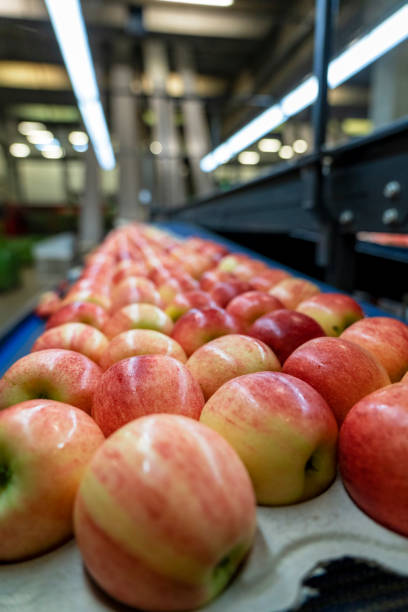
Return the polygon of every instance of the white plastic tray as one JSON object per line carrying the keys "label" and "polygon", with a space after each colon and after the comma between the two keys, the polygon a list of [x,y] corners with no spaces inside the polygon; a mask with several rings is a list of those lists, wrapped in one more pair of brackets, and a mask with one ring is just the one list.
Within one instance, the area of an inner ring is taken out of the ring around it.
{"label": "white plastic tray", "polygon": [[[245,565],[224,593],[211,604],[201,609],[210,612],[272,612],[292,609],[301,599],[301,586],[303,578],[320,562],[345,556],[352,556],[373,561],[400,574],[408,574],[408,539],[380,526],[359,510],[349,498],[338,478],[328,491],[313,500],[298,505],[275,508],[258,507],[258,531],[253,549]],[[10,612],[94,612],[106,610],[128,610],[104,595],[90,580],[84,570],[76,543],[72,540],[59,548],[41,557],[25,562],[0,566],[0,610]]]}

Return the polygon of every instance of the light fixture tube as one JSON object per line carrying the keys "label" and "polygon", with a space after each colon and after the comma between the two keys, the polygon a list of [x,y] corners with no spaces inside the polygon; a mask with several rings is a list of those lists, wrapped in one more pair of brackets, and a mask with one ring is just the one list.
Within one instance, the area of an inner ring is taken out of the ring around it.
{"label": "light fixture tube", "polygon": [[[101,167],[106,170],[112,169],[115,165],[115,159],[100,98],[86,30],[79,0],[45,0],[46,5],[50,18],[73,89],[87,131],[93,146],[97,160]],[[90,116],[91,111],[96,116]]]}
{"label": "light fixture tube", "polygon": [[[280,125],[289,118],[295,115],[314,103],[318,94],[318,82],[315,76],[311,76],[284,97],[279,103],[274,105],[246,125],[233,135],[224,143],[202,158],[200,166],[204,172],[211,172]],[[408,2],[405,5],[331,61],[328,68],[328,84],[331,89],[337,87],[393,48],[408,37]]]}
{"label": "light fixture tube", "polygon": [[186,4],[197,5],[217,7],[228,7],[233,5],[234,0],[160,0],[163,2],[171,2],[181,4]]}

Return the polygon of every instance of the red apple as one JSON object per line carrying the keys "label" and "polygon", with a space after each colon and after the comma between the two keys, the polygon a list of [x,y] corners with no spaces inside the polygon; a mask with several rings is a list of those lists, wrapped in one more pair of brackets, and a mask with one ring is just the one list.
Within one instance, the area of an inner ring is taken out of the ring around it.
{"label": "red apple", "polygon": [[408,370],[408,326],[400,321],[387,317],[370,317],[357,322],[352,325],[340,336],[359,345],[371,352],[385,368],[390,378],[391,382],[398,382]]}
{"label": "red apple", "polygon": [[284,279],[292,277],[289,273],[281,269],[277,268],[268,268],[250,279],[251,286],[256,290],[263,291],[268,291]]}
{"label": "red apple", "polygon": [[212,298],[208,292],[198,290],[182,293],[178,293],[165,309],[165,311],[171,318],[174,321],[178,320],[181,316],[193,308],[217,307],[217,303]]}
{"label": "red apple", "polygon": [[287,309],[279,309],[269,313],[257,319],[253,325],[247,331],[248,335],[257,338],[262,341],[272,349],[277,356],[282,365],[292,352],[307,341],[325,335],[324,331],[316,321],[306,315]]}
{"label": "red apple", "polygon": [[135,303],[150,303],[160,307],[161,303],[161,298],[154,285],[151,281],[146,278],[140,277],[127,277],[117,285],[112,292],[111,299],[111,312],[113,313],[125,306]]}
{"label": "red apple", "polygon": [[72,405],[89,413],[91,409],[93,393],[100,383],[101,375],[101,370],[92,360],[78,352],[62,349],[47,349],[28,354],[17,361],[6,371],[0,382],[0,410],[27,400],[36,399],[51,399]]}
{"label": "red apple", "polygon": [[81,483],[75,506],[74,520],[76,539],[89,573],[107,593],[121,602],[139,609],[177,611],[197,609],[212,599],[226,586],[251,547],[256,527],[255,500],[248,474],[234,450],[215,432],[195,421],[180,416],[161,414],[137,419],[114,433],[95,454]]}
{"label": "red apple", "polygon": [[86,466],[94,453],[104,440],[103,434],[90,416],[73,406],[50,400],[30,400],[0,411],[0,472],[1,492],[0,561],[15,561],[42,553],[69,538],[72,533],[72,518],[75,496]]}
{"label": "red apple", "polygon": [[71,290],[63,300],[61,306],[64,306],[73,302],[88,302],[96,304],[107,310],[108,312],[111,306],[111,302],[107,295],[105,295],[99,292],[96,292],[91,289],[85,290]]}
{"label": "red apple", "polygon": [[324,337],[308,341],[293,352],[284,363],[283,371],[307,382],[317,390],[325,399],[333,411],[339,424],[342,423],[347,413],[357,401],[375,390],[390,384],[390,380],[383,366],[367,351],[361,347],[349,341],[338,338]]}
{"label": "red apple", "polygon": [[374,392],[360,400],[349,412],[341,429],[339,443],[340,470],[345,487],[356,504],[373,519],[391,529],[408,536],[408,477],[407,473],[408,455],[408,388],[406,384],[397,383]]}
{"label": "red apple", "polygon": [[238,453],[247,468],[253,483],[258,503],[270,505],[290,504],[305,500],[315,496],[327,488],[334,479],[336,471],[336,451],[337,427],[335,419],[325,400],[309,385],[291,376],[275,372],[258,372],[233,379],[226,383],[207,401],[199,420],[214,429],[224,437]]}
{"label": "red apple", "polygon": [[239,322],[243,330],[247,330],[255,320],[264,315],[275,310],[283,308],[282,302],[275,297],[267,293],[259,291],[249,291],[241,294],[231,300],[226,307],[226,311],[234,316]]}
{"label": "red apple", "polygon": [[54,291],[48,291],[41,294],[37,305],[35,309],[35,314],[42,318],[46,318],[53,314],[61,306],[61,301],[59,295]]}
{"label": "red apple", "polygon": [[304,279],[298,278],[285,278],[269,290],[270,294],[278,298],[287,309],[295,309],[303,300],[319,293],[320,289],[313,283]]}
{"label": "red apple", "polygon": [[61,325],[70,322],[78,322],[90,325],[100,330],[104,327],[108,319],[108,315],[105,309],[98,305],[87,302],[73,302],[58,309],[49,319],[46,325],[46,329]]}
{"label": "red apple", "polygon": [[364,317],[364,313],[360,305],[350,296],[338,293],[320,293],[303,301],[297,306],[296,310],[311,317],[316,320],[328,336],[338,337],[349,325]]}
{"label": "red apple", "polygon": [[81,323],[73,322],[75,323],[66,323],[62,325],[51,328],[40,335],[33,345],[31,351],[33,352],[46,349],[55,348],[61,348],[79,352],[88,357],[99,365],[102,354],[109,344],[108,340],[102,332],[91,326]]}
{"label": "red apple", "polygon": [[162,354],[177,359],[184,364],[188,360],[184,351],[178,343],[168,336],[155,330],[143,329],[135,329],[123,332],[113,338],[101,356],[101,366],[104,370],[120,360],[135,356],[146,354]]}
{"label": "red apple", "polygon": [[234,334],[229,334],[206,343],[195,351],[188,360],[186,365],[200,385],[206,400],[222,385],[229,380],[245,374],[262,371],[280,370],[280,364],[275,354],[262,342],[244,335]]}
{"label": "red apple", "polygon": [[146,268],[143,263],[130,260],[124,260],[115,267],[113,272],[112,279],[113,286],[118,284],[125,279],[129,277],[135,277],[146,276],[147,272]]}
{"label": "red apple", "polygon": [[251,286],[248,282],[234,279],[229,281],[220,281],[214,284],[210,291],[210,296],[221,308],[225,308],[230,301],[237,296],[250,290]]}
{"label": "red apple", "polygon": [[202,309],[192,309],[182,316],[176,323],[171,335],[183,348],[187,356],[189,356],[202,345],[218,337],[231,333],[238,333],[241,331],[238,323],[234,317],[221,308],[215,307],[207,307]]}
{"label": "red apple", "polygon": [[142,303],[138,304],[132,304],[124,307],[117,311],[107,322],[103,329],[104,334],[110,339],[122,332],[127,330],[140,328],[147,329],[152,329],[166,334],[170,334],[173,328],[173,322],[164,311],[152,304],[147,304]]}
{"label": "red apple", "polygon": [[125,424],[134,419],[150,414],[163,412],[183,415],[195,419],[199,418],[204,402],[203,396],[199,385],[185,366],[176,359],[162,355],[143,355],[122,360],[112,366],[103,374],[93,397],[92,415],[106,436]]}

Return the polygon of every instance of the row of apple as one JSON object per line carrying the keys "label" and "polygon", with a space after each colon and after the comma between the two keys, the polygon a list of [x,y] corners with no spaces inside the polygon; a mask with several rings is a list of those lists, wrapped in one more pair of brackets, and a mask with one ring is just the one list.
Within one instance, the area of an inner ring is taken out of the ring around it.
{"label": "row of apple", "polygon": [[[34,343],[33,352],[13,364],[0,382],[0,427],[0,486],[11,500],[0,524],[0,560],[10,560],[35,555],[69,535],[75,496],[75,533],[87,568],[101,586],[120,601],[148,609],[190,609],[211,599],[223,588],[251,547],[255,526],[255,502],[271,505],[299,502],[325,491],[335,477],[338,425],[340,431],[340,465],[347,489],[360,506],[378,521],[408,535],[408,485],[403,469],[408,451],[404,426],[408,405],[408,384],[395,384],[408,369],[408,327],[398,321],[384,317],[364,318],[360,306],[347,295],[320,293],[316,285],[246,256],[226,253],[218,244],[195,238],[182,242],[149,226],[134,225],[115,231],[87,260],[82,276],[63,298],[48,294],[37,312],[49,316],[45,333]],[[24,491],[20,482],[42,480],[39,498],[33,485]],[[51,468],[51,454],[59,457],[55,469]]]}

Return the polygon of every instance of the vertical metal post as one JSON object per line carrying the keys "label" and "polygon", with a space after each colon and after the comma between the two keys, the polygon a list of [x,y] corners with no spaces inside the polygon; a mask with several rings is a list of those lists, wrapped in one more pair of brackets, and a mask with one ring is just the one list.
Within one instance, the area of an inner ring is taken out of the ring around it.
{"label": "vertical metal post", "polygon": [[[350,232],[346,233],[336,220],[331,219],[325,207],[323,191],[323,153],[322,149],[326,141],[328,114],[328,93],[327,76],[330,59],[333,28],[333,0],[316,0],[316,13],[314,63],[314,73],[318,81],[318,96],[313,108],[314,152],[318,154],[319,160],[315,167],[314,185],[313,194],[314,206],[320,217],[321,223],[321,238],[317,251],[317,262],[326,267],[325,278],[327,282],[343,290],[352,291],[354,287],[355,277],[355,237]],[[330,166],[326,166],[329,178]]]}
{"label": "vertical metal post", "polygon": [[314,51],[314,73],[318,81],[318,96],[313,108],[314,144],[314,148],[315,152],[319,152],[326,139],[326,133],[328,113],[327,92],[328,92],[327,79],[327,74],[331,51],[332,26],[333,0],[316,0],[315,42]]}

